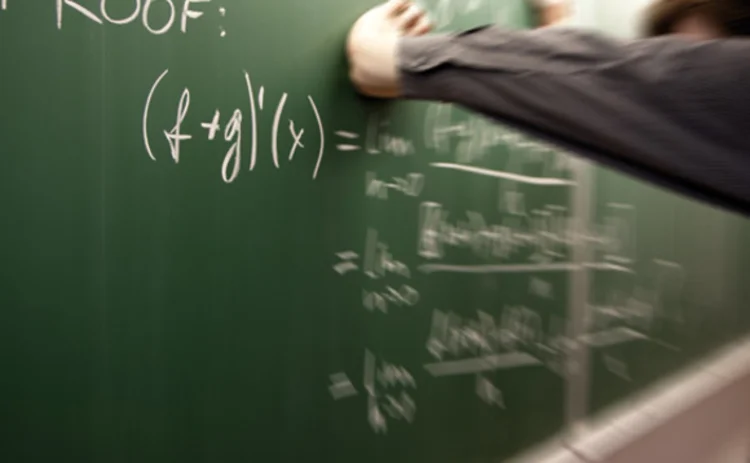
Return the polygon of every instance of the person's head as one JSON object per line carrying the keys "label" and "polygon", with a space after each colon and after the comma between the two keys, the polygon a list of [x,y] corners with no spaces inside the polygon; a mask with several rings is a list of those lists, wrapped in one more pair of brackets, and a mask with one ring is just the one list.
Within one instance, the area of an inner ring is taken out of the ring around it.
{"label": "person's head", "polygon": [[678,34],[692,38],[701,40],[733,36],[745,36],[750,35],[750,0],[655,0],[646,11],[644,29],[644,34],[651,37],[672,34]]}

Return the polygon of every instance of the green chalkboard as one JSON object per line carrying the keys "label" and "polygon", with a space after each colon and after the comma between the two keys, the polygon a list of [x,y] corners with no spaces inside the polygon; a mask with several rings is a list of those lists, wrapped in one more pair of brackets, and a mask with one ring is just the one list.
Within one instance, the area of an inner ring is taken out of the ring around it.
{"label": "green chalkboard", "polygon": [[748,332],[750,321],[746,308],[747,246],[750,228],[745,218],[700,204],[607,170],[598,170],[595,188],[590,193],[595,198],[594,215],[616,217],[609,225],[620,229],[619,249],[613,253],[609,249],[601,258],[622,268],[618,271],[596,272],[591,275],[589,305],[589,336],[595,333],[603,334],[591,350],[591,408],[598,410],[650,385],[672,372],[691,363],[713,349]]}
{"label": "green chalkboard", "polygon": [[[359,98],[348,83],[343,50],[348,27],[373,1],[230,0],[30,1],[0,0],[0,213],[0,325],[2,461],[17,462],[427,462],[438,463],[502,461],[567,430],[569,424],[618,402],[750,327],[742,307],[745,221],[595,167],[509,128],[441,103],[380,103]],[[523,0],[461,1],[424,0],[441,30],[454,30],[495,20],[511,27],[529,27],[532,18]]]}

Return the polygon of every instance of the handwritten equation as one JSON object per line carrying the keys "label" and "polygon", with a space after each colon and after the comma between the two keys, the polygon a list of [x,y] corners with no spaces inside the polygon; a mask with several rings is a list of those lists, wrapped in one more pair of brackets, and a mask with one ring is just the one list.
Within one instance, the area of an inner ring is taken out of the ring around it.
{"label": "handwritten equation", "polygon": [[362,256],[357,252],[350,250],[340,252],[336,254],[337,262],[334,266],[334,270],[341,276],[354,272],[362,272],[368,280],[376,284],[381,280],[389,276],[401,281],[401,283],[393,283],[392,281],[377,288],[367,288],[362,290],[362,306],[369,311],[378,311],[386,315],[391,307],[414,307],[419,303],[420,294],[410,283],[412,272],[408,265],[396,258],[390,250],[388,245],[379,238],[377,230],[370,228],[367,232]]}
{"label": "handwritten equation", "polygon": [[[590,306],[591,324],[588,332],[574,339],[567,336],[566,320],[554,316],[545,323],[540,312],[526,305],[503,305],[497,317],[478,309],[475,317],[463,317],[452,311],[436,309],[432,311],[431,323],[424,347],[432,361],[420,365],[422,381],[430,378],[473,377],[475,397],[489,407],[502,411],[508,407],[502,385],[489,378],[491,374],[503,371],[532,368],[545,368],[559,377],[565,377],[573,366],[566,361],[570,353],[585,346],[600,352],[605,366],[610,373],[625,381],[633,381],[628,363],[611,354],[617,346],[643,340],[662,348],[676,352],[680,349],[651,336],[651,323],[661,316],[659,301],[669,291],[660,286],[653,291],[649,301],[633,299],[625,306]],[[406,366],[378,360],[370,350],[366,350],[361,383],[345,371],[330,374],[329,393],[334,401],[351,400],[363,393],[366,398],[366,417],[371,430],[377,434],[387,434],[389,421],[410,424],[415,423],[419,400],[417,396],[417,371]],[[529,291],[549,295],[549,291],[533,278]],[[664,278],[675,278],[674,269],[665,271]]]}
{"label": "handwritten equation", "polygon": [[[548,366],[552,369],[562,369],[562,353],[559,349],[566,347],[565,343],[556,338],[544,338],[541,321],[536,313],[522,307],[510,307],[504,313],[501,321],[496,324],[493,318],[485,313],[479,311],[479,319],[475,321],[464,321],[454,314],[434,310],[432,325],[426,347],[434,361],[420,366],[427,377],[440,378],[468,376],[473,378],[475,396],[486,406],[500,410],[506,410],[505,397],[501,388],[489,378],[489,374],[498,371],[526,367]],[[380,360],[368,349],[363,360],[361,382],[355,376],[343,371],[330,374],[328,390],[334,401],[351,400],[363,393],[366,397],[366,415],[368,424],[375,434],[387,434],[389,421],[411,424],[416,420],[418,402],[415,396],[418,386],[415,372],[404,366]]]}
{"label": "handwritten equation", "polygon": [[[223,115],[218,108],[196,127],[186,128],[184,123],[190,109],[191,95],[190,89],[185,87],[177,104],[174,125],[161,131],[169,146],[170,155],[175,164],[179,164],[182,154],[183,145],[196,137],[195,133],[199,131],[206,140],[213,141],[218,137],[231,144],[224,155],[221,167],[221,175],[224,182],[231,183],[235,181],[244,165],[249,172],[254,170],[257,164],[259,139],[258,119],[265,108],[265,87],[261,87],[256,95],[250,75],[244,71],[244,79],[247,91],[247,105],[243,108],[234,108],[229,115]],[[288,123],[282,126],[284,111],[289,95],[284,92],[274,110],[272,131],[270,135],[271,147],[271,158],[276,169],[280,168],[282,160],[293,161],[298,151],[306,149],[305,128],[297,127],[293,119],[288,119]],[[153,161],[158,160],[151,145],[151,138],[149,134],[149,117],[154,96],[162,82],[169,73],[167,68],[156,80],[150,90],[144,108],[142,124],[143,139],[147,154]],[[312,175],[313,180],[317,178],[325,151],[325,133],[319,110],[312,96],[307,95],[309,107],[317,122],[318,141],[315,166]],[[288,153],[279,153],[279,139],[283,134],[291,138],[292,145]],[[243,148],[243,122],[248,122],[250,134],[250,147],[246,152]]]}
{"label": "handwritten equation", "polygon": [[[635,212],[630,208],[626,214],[621,214],[622,208],[619,204],[610,205],[601,224],[584,229],[575,217],[571,217],[566,207],[550,204],[541,208],[510,215],[502,215],[499,223],[490,223],[483,214],[473,211],[466,211],[454,218],[450,211],[438,202],[422,202],[420,206],[417,251],[419,256],[431,261],[443,260],[450,249],[466,249],[476,256],[496,263],[488,265],[461,266],[425,263],[419,269],[425,272],[450,271],[465,273],[525,272],[565,270],[574,270],[578,267],[568,261],[571,247],[583,244],[591,246],[600,258],[597,262],[582,263],[585,267],[626,272],[633,272],[629,266],[635,259]],[[504,268],[497,263],[504,260],[513,260],[517,262]]]}
{"label": "handwritten equation", "polygon": [[380,360],[370,351],[366,349],[364,357],[361,383],[358,390],[346,372],[339,372],[331,375],[329,390],[334,400],[347,399],[358,395],[362,391],[367,397],[367,417],[369,424],[375,433],[387,433],[388,427],[388,419],[401,420],[412,423],[416,417],[417,407],[412,395],[417,386],[416,382],[412,374],[403,366]]}
{"label": "handwritten equation", "polygon": [[[429,361],[415,367],[387,363],[409,381],[381,383],[370,379],[377,376],[376,357],[367,347],[361,384],[348,372],[336,372],[330,378],[329,391],[335,402],[365,395],[367,423],[375,434],[387,434],[393,423],[413,424],[419,402],[416,382],[455,377],[472,377],[476,399],[501,413],[509,406],[502,385],[492,374],[522,368],[543,368],[564,380],[580,368],[574,353],[586,348],[599,352],[609,373],[625,381],[633,381],[629,364],[616,356],[618,346],[644,340],[666,349],[678,349],[654,335],[655,320],[681,320],[662,299],[680,289],[681,265],[656,259],[656,286],[632,285],[637,278],[637,210],[632,204],[605,203],[601,217],[592,223],[581,221],[566,203],[545,203],[538,191],[550,191],[555,198],[570,198],[578,185],[576,161],[568,153],[478,116],[469,116],[446,104],[428,104],[420,140],[403,134],[387,117],[371,113],[363,130],[337,131],[337,151],[370,156],[390,155],[396,160],[429,154],[425,171],[407,170],[386,176],[371,168],[364,173],[364,199],[415,211],[417,230],[408,230],[408,248],[390,244],[383,224],[367,224],[361,243],[335,252],[331,266],[337,276],[361,282],[363,316],[386,316],[398,310],[401,317],[431,311],[431,321],[423,347]],[[454,310],[426,305],[416,274],[428,277],[435,274],[516,275],[514,281],[526,281],[528,301],[477,310],[475,316],[458,315],[466,309]],[[572,336],[567,312],[551,313],[545,308],[569,290],[558,287],[561,275],[583,271],[622,276],[630,293],[622,295],[615,284],[602,300],[588,300],[583,332]],[[439,173],[441,178],[458,175],[494,183],[499,198],[493,211],[479,211],[448,201],[425,197],[431,179]],[[574,260],[573,248],[588,248],[588,261]]]}

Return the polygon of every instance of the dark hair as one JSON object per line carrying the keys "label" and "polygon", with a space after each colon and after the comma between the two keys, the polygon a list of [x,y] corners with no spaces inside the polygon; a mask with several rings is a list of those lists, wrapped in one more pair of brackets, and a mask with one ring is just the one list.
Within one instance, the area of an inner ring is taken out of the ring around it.
{"label": "dark hair", "polygon": [[717,4],[717,18],[728,36],[746,36],[750,35],[750,0],[715,0]]}
{"label": "dark hair", "polygon": [[713,0],[656,0],[646,11],[643,29],[644,35],[651,37],[665,35],[673,33],[676,25],[681,21],[690,16],[695,14],[703,16],[706,19],[720,26],[720,22],[718,18],[716,2]]}
{"label": "dark hair", "polygon": [[677,23],[692,15],[699,15],[712,23],[726,36],[745,36],[750,35],[750,0],[657,0],[646,10],[643,33],[647,36],[658,36],[673,33]]}

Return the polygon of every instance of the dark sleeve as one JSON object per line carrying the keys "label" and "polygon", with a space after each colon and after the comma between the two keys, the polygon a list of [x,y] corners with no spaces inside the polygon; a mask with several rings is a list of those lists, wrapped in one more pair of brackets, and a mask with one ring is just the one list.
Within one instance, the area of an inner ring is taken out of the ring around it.
{"label": "dark sleeve", "polygon": [[492,26],[456,34],[403,38],[398,49],[404,98],[455,103],[531,133],[596,161],[703,200],[750,214],[750,121],[746,121],[745,111],[750,110],[750,40],[737,39],[700,42],[673,37],[622,42],[590,32],[553,28],[530,31],[511,31]]}

